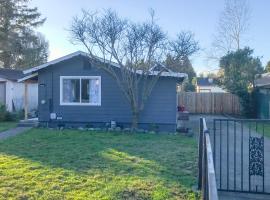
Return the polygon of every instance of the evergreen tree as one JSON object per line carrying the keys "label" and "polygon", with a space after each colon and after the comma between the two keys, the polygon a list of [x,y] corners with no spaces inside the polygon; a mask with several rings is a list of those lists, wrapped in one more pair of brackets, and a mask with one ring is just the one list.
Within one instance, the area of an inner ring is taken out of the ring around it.
{"label": "evergreen tree", "polygon": [[221,58],[220,63],[220,67],[223,71],[223,76],[221,79],[221,84],[230,92],[239,96],[243,109],[243,114],[251,118],[254,113],[254,100],[251,95],[254,89],[254,82],[257,74],[261,74],[263,72],[263,68],[260,59],[256,57],[253,57],[253,51],[249,48],[243,48],[245,49],[240,49],[234,52],[230,52],[226,55]]}
{"label": "evergreen tree", "polygon": [[182,58],[178,57],[174,57],[169,54],[166,59],[165,61],[165,65],[170,69],[175,72],[186,73],[188,76],[188,80],[185,81],[183,85],[183,89],[186,91],[195,91],[195,87],[192,81],[196,76],[196,74],[188,57],[186,56]]}
{"label": "evergreen tree", "polygon": [[266,67],[265,68],[265,72],[270,72],[270,61],[268,61]]}
{"label": "evergreen tree", "polygon": [[[9,68],[16,68],[30,66],[41,63],[46,62],[48,53],[48,44],[45,40],[41,35],[34,32],[34,29],[41,25],[45,22],[45,18],[41,18],[41,14],[39,13],[37,8],[29,8],[28,6],[29,0],[0,0],[0,63],[2,67]],[[31,57],[35,57],[32,61]]]}

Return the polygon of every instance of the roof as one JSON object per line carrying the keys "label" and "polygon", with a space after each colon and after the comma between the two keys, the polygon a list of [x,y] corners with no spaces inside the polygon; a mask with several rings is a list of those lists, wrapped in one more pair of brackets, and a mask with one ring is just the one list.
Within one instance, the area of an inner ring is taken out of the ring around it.
{"label": "roof", "polygon": [[151,67],[149,71],[155,72],[153,71],[158,71],[158,72],[162,70],[165,72],[173,72],[173,71],[169,69],[164,65],[161,63],[159,63],[157,64],[152,67]]}
{"label": "roof", "polygon": [[256,87],[260,87],[269,86],[270,84],[270,73],[263,73],[265,74],[261,74],[260,77],[258,77],[255,81],[255,85]]}
{"label": "roof", "polygon": [[0,68],[0,78],[2,78],[13,81],[18,81],[16,80],[20,79],[25,76],[23,72],[24,71],[19,70],[9,69]]}
{"label": "roof", "polygon": [[199,77],[198,79],[197,77],[197,85],[200,86],[214,86],[213,79],[211,78],[203,78]]}
{"label": "roof", "polygon": [[[78,52],[75,52],[59,58],[46,63],[29,69],[23,71],[24,74],[33,73],[35,73],[42,69],[47,67],[70,59],[77,56],[83,56],[89,58],[89,54],[86,53],[81,51],[76,51]],[[168,70],[161,73],[161,76],[166,77],[187,78],[187,74],[185,73],[178,73]],[[155,67],[154,65],[154,68],[151,68],[150,73],[151,71],[150,75],[157,75],[158,73],[157,71],[153,70]],[[111,64],[111,65],[115,67],[120,68],[120,66],[116,63],[108,61],[105,62],[107,62]],[[104,62],[103,58],[95,57],[102,62]],[[140,74],[142,73],[142,70],[137,70],[137,73]]]}
{"label": "roof", "polygon": [[37,79],[38,73],[35,73],[31,74],[25,74],[24,77],[21,78],[16,81],[19,82],[24,82],[26,80],[33,79],[31,80],[36,80],[37,82]]}

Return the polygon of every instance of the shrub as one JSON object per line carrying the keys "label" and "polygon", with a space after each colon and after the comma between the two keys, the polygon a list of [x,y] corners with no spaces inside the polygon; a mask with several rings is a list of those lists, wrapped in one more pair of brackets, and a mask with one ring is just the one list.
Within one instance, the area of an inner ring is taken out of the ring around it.
{"label": "shrub", "polygon": [[5,115],[5,121],[15,121],[16,119],[16,115],[17,114],[13,113],[7,111]]}
{"label": "shrub", "polygon": [[19,116],[18,113],[14,113],[7,111],[7,109],[5,105],[1,104],[0,105],[0,122],[3,121],[15,121],[20,118],[17,117]]}
{"label": "shrub", "polygon": [[19,120],[24,119],[24,109],[18,111],[14,114],[16,115],[16,119]]}
{"label": "shrub", "polygon": [[6,114],[7,110],[6,112],[6,106],[2,104],[0,104],[0,121],[5,121]]}

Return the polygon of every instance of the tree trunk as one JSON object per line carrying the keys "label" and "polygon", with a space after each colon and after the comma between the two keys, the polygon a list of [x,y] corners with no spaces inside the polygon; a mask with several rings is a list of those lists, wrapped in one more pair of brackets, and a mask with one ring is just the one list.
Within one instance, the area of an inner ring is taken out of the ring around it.
{"label": "tree trunk", "polygon": [[133,111],[132,114],[132,123],[131,130],[134,131],[137,129],[138,129],[138,125],[139,115],[138,111]]}

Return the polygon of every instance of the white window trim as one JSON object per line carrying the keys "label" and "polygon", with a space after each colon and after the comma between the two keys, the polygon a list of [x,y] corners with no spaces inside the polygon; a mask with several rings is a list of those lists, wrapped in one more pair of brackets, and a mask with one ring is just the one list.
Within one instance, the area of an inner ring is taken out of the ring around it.
{"label": "white window trim", "polygon": [[[63,106],[101,106],[101,76],[60,76],[60,105]],[[81,103],[81,79],[98,79],[99,81],[99,99],[98,103]],[[73,102],[67,103],[68,102],[63,102],[63,79],[79,79],[80,81],[80,101],[79,103],[75,102],[71,103]]]}

